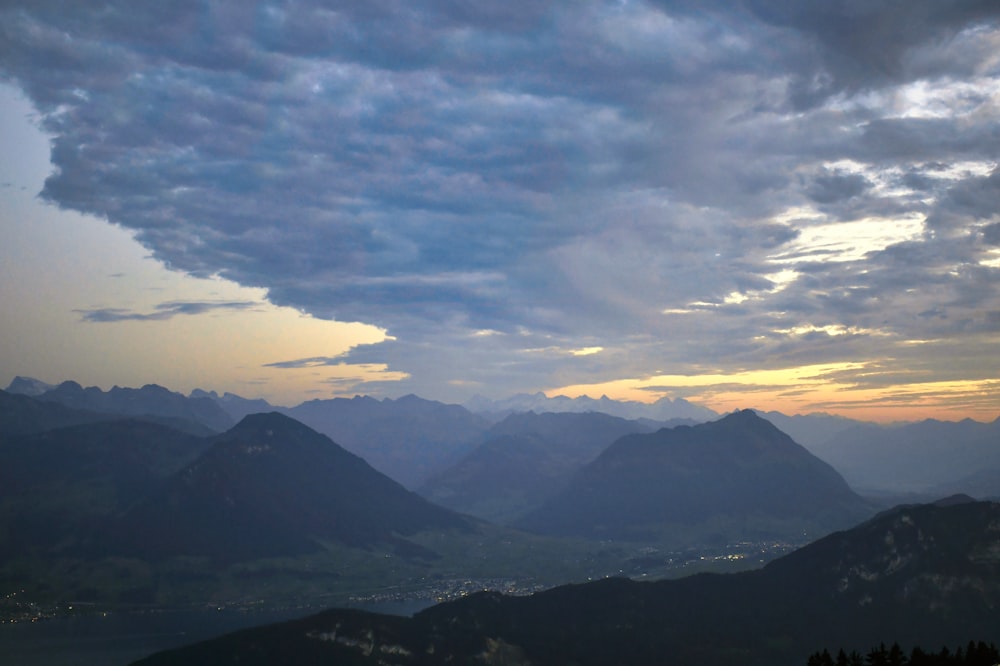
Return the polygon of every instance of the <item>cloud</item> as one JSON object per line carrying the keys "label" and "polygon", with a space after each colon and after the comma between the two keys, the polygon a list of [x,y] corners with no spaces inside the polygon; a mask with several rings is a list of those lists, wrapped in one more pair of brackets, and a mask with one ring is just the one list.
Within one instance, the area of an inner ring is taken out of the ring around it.
{"label": "cloud", "polygon": [[168,320],[179,315],[197,315],[219,310],[246,310],[258,307],[259,303],[244,301],[232,302],[167,302],[158,304],[153,312],[144,313],[120,308],[101,308],[85,310],[81,309],[75,311],[81,315],[82,320],[88,322],[103,323],[127,321],[159,321]]}
{"label": "cloud", "polygon": [[[789,359],[828,361],[885,354],[886,342],[972,335],[993,329],[989,313],[1000,309],[995,205],[1000,95],[998,8],[995,2],[708,2],[458,3],[445,1],[342,3],[172,3],[169,9],[112,0],[99,12],[43,0],[6,3],[0,11],[0,73],[27,91],[52,138],[53,171],[41,195],[61,207],[97,215],[135,232],[138,241],[173,269],[267,288],[269,300],[319,316],[382,326],[396,339],[355,349],[338,362],[381,363],[407,374],[398,389],[478,386],[499,393],[650,373],[650,368],[737,369]],[[86,321],[163,319],[208,308],[245,305],[166,304],[150,314],[119,310],[83,310]],[[529,357],[525,349],[560,349],[566,353]],[[830,326],[859,334],[827,336]],[[818,335],[787,335],[806,326]]]}

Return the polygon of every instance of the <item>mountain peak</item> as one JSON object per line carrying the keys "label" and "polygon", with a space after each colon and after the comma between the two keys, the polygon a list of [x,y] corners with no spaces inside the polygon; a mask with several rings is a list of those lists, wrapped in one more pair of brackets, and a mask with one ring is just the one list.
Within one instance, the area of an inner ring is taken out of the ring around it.
{"label": "mountain peak", "polygon": [[264,427],[293,428],[307,428],[302,423],[277,411],[272,411],[246,415],[232,430],[243,429],[255,429]]}
{"label": "mountain peak", "polygon": [[734,420],[739,420],[745,422],[750,422],[756,420],[767,421],[761,417],[752,409],[738,409],[725,416],[721,420],[731,419]]}
{"label": "mountain peak", "polygon": [[302,441],[310,439],[328,439],[328,438],[302,423],[281,413],[273,412],[248,414],[236,425],[219,437],[226,440],[249,440],[253,442],[265,442],[270,440],[295,441]]}
{"label": "mountain peak", "polygon": [[7,392],[35,397],[55,388],[55,386],[41,381],[35,378],[22,376],[16,376],[11,382],[6,390]]}
{"label": "mountain peak", "polygon": [[162,489],[126,514],[120,536],[136,551],[154,554],[204,555],[234,560],[306,553],[322,548],[322,541],[331,540],[354,546],[368,546],[380,542],[419,552],[417,545],[402,542],[401,538],[424,529],[468,528],[466,520],[413,494],[325,436],[283,414],[272,412],[247,415],[235,427],[213,438],[213,445],[204,455],[170,478]]}
{"label": "mountain peak", "polygon": [[654,433],[623,436],[579,472],[566,489],[520,521],[522,526],[536,531],[587,536],[614,536],[623,538],[650,525],[689,525],[705,520],[754,515],[777,521],[796,521],[812,529],[840,528],[871,511],[869,505],[851,490],[837,472],[751,410],[740,410],[711,423],[662,429]]}
{"label": "mountain peak", "polygon": [[933,506],[944,507],[948,507],[963,504],[973,503],[978,501],[967,494],[960,493],[945,497],[933,502]]}

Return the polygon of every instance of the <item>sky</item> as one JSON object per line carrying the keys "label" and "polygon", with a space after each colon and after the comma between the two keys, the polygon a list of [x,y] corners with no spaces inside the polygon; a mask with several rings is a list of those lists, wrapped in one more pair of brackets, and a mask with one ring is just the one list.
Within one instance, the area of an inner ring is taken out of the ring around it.
{"label": "sky", "polygon": [[186,392],[199,387],[292,405],[306,399],[361,394],[396,397],[410,393],[447,402],[528,392],[641,400],[683,398],[721,412],[746,407],[801,413],[819,411],[872,420],[997,418],[1000,409],[1000,4],[990,0],[843,0],[819,3],[753,0],[459,2],[454,0],[338,2],[185,1],[162,3],[8,0],[0,8],[0,383],[17,375],[106,387],[156,383]]}

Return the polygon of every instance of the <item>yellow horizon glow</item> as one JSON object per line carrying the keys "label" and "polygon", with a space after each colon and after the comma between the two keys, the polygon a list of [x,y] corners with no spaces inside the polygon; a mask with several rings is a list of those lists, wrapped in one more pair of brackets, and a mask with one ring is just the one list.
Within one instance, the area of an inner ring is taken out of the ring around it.
{"label": "yellow horizon glow", "polygon": [[872,366],[865,363],[834,363],[765,370],[684,375],[657,375],[644,378],[621,379],[598,383],[570,385],[543,391],[549,397],[563,395],[573,398],[585,395],[595,399],[605,395],[612,399],[651,403],[663,397],[679,397],[723,414],[743,407],[788,414],[822,412],[855,419],[879,422],[927,419],[958,420],[965,418],[989,422],[1000,416],[1000,378],[902,383],[877,388],[860,386],[851,381],[836,378],[840,373],[855,371],[860,374]]}

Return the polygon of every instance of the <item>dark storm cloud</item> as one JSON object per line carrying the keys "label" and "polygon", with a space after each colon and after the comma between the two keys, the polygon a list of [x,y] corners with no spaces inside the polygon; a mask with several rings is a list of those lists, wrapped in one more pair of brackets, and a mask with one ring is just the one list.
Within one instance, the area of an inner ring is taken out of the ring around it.
{"label": "dark storm cloud", "polygon": [[83,321],[101,323],[128,321],[160,321],[167,320],[179,315],[197,315],[215,311],[238,310],[245,310],[257,307],[259,303],[238,301],[240,302],[169,302],[158,304],[153,312],[144,313],[120,308],[103,308],[75,311],[80,314]]}
{"label": "dark storm cloud", "polygon": [[[778,357],[842,357],[884,337],[920,338],[997,308],[996,270],[988,252],[999,236],[988,210],[997,185],[981,168],[1000,153],[996,100],[996,2],[697,2],[468,3],[451,1],[338,3],[104,2],[98,8],[35,0],[5,3],[0,12],[0,72],[31,96],[52,139],[53,172],[41,195],[65,208],[96,214],[133,231],[153,255],[175,269],[267,288],[270,300],[323,317],[382,325],[396,339],[353,351],[351,362],[384,362],[432,385],[456,381],[511,389],[649,372],[651,366],[769,362]],[[848,257],[832,225],[875,217],[886,227],[913,214],[929,216],[922,235],[888,229],[877,239],[855,238]],[[185,310],[144,313],[102,309],[83,313],[89,321],[168,318]],[[779,332],[835,323],[857,331],[844,340]],[[581,347],[604,347],[593,357],[568,353]],[[947,313],[945,320],[917,316],[934,308]]]}
{"label": "dark storm cloud", "polygon": [[833,94],[859,91],[926,77],[952,76],[963,77],[974,73],[984,53],[975,49],[952,51],[944,47],[971,25],[983,23],[996,25],[998,14],[997,5],[989,0],[961,0],[950,2],[931,0],[849,0],[821,3],[800,3],[769,0],[748,0],[745,4],[753,14],[765,22],[795,31],[807,44],[795,54],[804,57],[791,69],[795,73],[792,100],[800,104],[815,103]]}
{"label": "dark storm cloud", "polygon": [[871,187],[871,182],[865,177],[859,174],[846,174],[830,170],[824,169],[823,172],[813,178],[806,191],[809,197],[817,203],[831,203],[853,198],[863,193]]}

